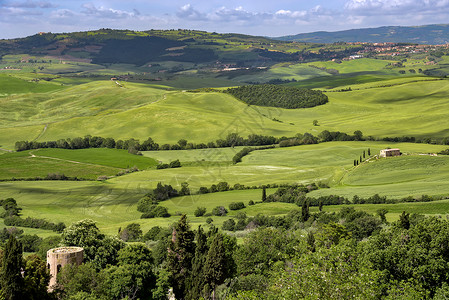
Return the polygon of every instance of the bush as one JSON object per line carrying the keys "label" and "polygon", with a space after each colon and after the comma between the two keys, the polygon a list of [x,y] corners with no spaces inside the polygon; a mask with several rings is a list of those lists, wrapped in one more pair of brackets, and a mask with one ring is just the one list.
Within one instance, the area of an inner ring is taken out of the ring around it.
{"label": "bush", "polygon": [[222,227],[223,230],[230,231],[234,231],[235,225],[236,225],[234,220],[233,219],[229,219],[225,221],[224,220]]}
{"label": "bush", "polygon": [[148,218],[162,217],[166,218],[171,216],[170,215],[166,207],[155,205],[153,205],[149,211],[143,214],[142,213],[141,219]]}
{"label": "bush", "polygon": [[225,216],[227,213],[228,212],[224,206],[219,206],[215,207],[212,211],[212,215],[219,216]]}
{"label": "bush", "polygon": [[209,217],[206,219],[206,223],[209,224],[211,224],[213,221],[213,219]]}
{"label": "bush", "polygon": [[254,205],[255,205],[254,201],[252,200],[251,199],[248,203],[249,206]]}
{"label": "bush", "polygon": [[229,205],[229,209],[232,210],[239,210],[245,208],[245,206],[243,202],[234,202],[230,204]]}
{"label": "bush", "polygon": [[151,240],[155,241],[157,236],[158,236],[162,229],[160,226],[153,226],[144,236],[144,241]]}
{"label": "bush", "polygon": [[206,212],[206,208],[204,207],[197,207],[197,208],[194,213],[195,217],[199,217],[203,216]]}

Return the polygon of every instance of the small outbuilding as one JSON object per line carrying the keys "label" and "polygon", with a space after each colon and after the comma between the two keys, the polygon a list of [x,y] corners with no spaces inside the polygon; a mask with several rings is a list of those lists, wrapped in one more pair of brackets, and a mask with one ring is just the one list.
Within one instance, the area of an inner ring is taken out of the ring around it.
{"label": "small outbuilding", "polygon": [[396,148],[394,149],[386,149],[380,150],[380,157],[387,157],[400,156],[401,154],[400,149]]}

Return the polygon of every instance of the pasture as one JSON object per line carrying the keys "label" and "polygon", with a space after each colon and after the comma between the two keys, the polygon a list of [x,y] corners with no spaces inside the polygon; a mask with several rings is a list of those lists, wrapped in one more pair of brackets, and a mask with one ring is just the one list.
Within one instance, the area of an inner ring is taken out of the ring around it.
{"label": "pasture", "polygon": [[[40,93],[28,95],[17,95],[0,99],[0,144],[3,148],[12,149],[16,140],[53,140],[90,134],[119,139],[136,138],[144,141],[150,136],[158,143],[175,143],[180,139],[186,139],[190,142],[209,142],[224,137],[231,132],[236,132],[245,137],[252,133],[278,136],[293,136],[297,133],[309,132],[315,135],[324,130],[339,131],[350,133],[360,129],[366,136],[384,137],[389,136],[405,136],[428,137],[441,139],[449,135],[449,124],[445,114],[449,105],[446,100],[449,93],[449,86],[447,80],[425,81],[412,81],[406,77],[403,82],[397,78],[388,86],[388,81],[383,83],[387,86],[367,88],[363,85],[361,90],[328,93],[329,103],[316,107],[304,109],[285,109],[249,106],[228,95],[220,93],[193,93],[171,90],[167,87],[128,83],[123,83],[123,88],[110,81],[98,81],[66,88],[63,92]],[[312,120],[318,120],[320,126],[313,126]]]}
{"label": "pasture", "polygon": [[114,176],[124,169],[135,167],[142,169],[153,167],[157,164],[155,160],[145,157],[130,154],[125,150],[109,149],[103,148],[95,149],[90,149],[69,150],[65,149],[42,149],[8,153],[0,156],[0,179],[23,178],[45,177],[49,174],[64,174],[65,176],[96,180],[100,176]]}

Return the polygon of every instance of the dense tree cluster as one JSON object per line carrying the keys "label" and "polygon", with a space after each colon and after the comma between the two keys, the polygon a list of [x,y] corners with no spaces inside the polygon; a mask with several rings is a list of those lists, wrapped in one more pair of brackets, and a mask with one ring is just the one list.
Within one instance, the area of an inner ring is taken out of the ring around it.
{"label": "dense tree cluster", "polygon": [[[241,244],[237,245],[236,239],[218,231],[212,224],[207,232],[201,226],[193,232],[184,214],[171,228],[152,227],[144,236],[138,224],[130,224],[118,234],[122,239],[135,242],[127,245],[115,238],[102,235],[93,221],[83,220],[70,226],[62,233],[62,244],[82,246],[85,250],[85,263],[79,266],[69,265],[61,269],[53,294],[47,294],[49,275],[44,262],[37,256],[30,256],[23,260],[21,244],[14,235],[10,235],[4,249],[1,265],[0,284],[3,298],[10,299],[29,299],[122,299],[166,299],[171,288],[176,299],[223,299],[226,294],[226,299],[296,299],[300,298],[341,299],[443,299],[448,296],[449,264],[449,221],[438,218],[403,213],[398,221],[390,224],[383,220],[388,211],[379,212],[377,216],[345,206],[338,212],[329,213],[322,211],[311,213],[304,219],[304,207],[279,217],[259,215],[250,218],[241,212],[223,223],[223,229],[230,231],[253,228],[245,235]],[[152,250],[139,241],[152,240]]]}
{"label": "dense tree cluster", "polygon": [[320,91],[283,86],[266,84],[261,85],[254,85],[242,86],[235,88],[230,88],[224,91],[240,100],[251,105],[265,106],[278,107],[290,109],[305,108],[322,105],[328,102],[328,97]]}

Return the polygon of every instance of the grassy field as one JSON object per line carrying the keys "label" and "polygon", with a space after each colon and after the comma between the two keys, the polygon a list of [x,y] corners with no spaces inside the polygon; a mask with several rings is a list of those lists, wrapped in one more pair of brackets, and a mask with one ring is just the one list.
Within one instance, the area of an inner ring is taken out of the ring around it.
{"label": "grassy field", "polygon": [[[239,212],[244,212],[249,216],[254,216],[260,213],[270,215],[283,215],[294,209],[300,209],[296,205],[285,203],[261,203],[251,206],[247,206],[248,200],[259,201],[261,197],[261,190],[252,190],[234,191],[176,198],[162,202],[161,205],[166,206],[173,217],[168,218],[140,219],[140,214],[136,209],[136,203],[143,194],[145,190],[96,182],[45,182],[0,182],[0,198],[14,197],[23,209],[23,217],[30,216],[68,224],[87,218],[93,219],[104,233],[114,235],[118,232],[119,228],[133,222],[140,224],[144,232],[148,230],[153,226],[167,226],[177,221],[179,216],[175,215],[182,212],[187,214],[193,227],[204,225],[207,217],[194,217],[193,212],[199,206],[205,206],[208,213],[216,206],[222,205],[226,207],[232,202],[243,201],[247,207]],[[420,213],[428,215],[444,215],[449,214],[449,199],[425,203],[408,203],[373,205],[350,205],[357,209],[373,213],[380,208],[386,208],[389,212],[386,217],[390,221],[395,221],[404,210],[411,213]],[[221,217],[212,216],[215,225],[220,226],[223,222],[237,213],[236,211],[230,211],[229,216]],[[35,234],[42,236],[54,235],[52,231],[26,229],[26,233]],[[325,206],[323,211],[338,212],[343,206]],[[313,206],[310,212],[316,212],[318,208]],[[268,189],[269,195],[274,189]]]}
{"label": "grassy field", "polygon": [[0,179],[23,178],[45,177],[49,174],[63,174],[69,177],[75,177],[87,179],[97,179],[100,175],[110,176],[114,176],[122,170],[128,168],[136,166],[140,169],[145,169],[153,167],[157,164],[155,160],[151,158],[128,154],[126,150],[108,149],[102,148],[100,149],[83,149],[77,150],[55,149],[43,149],[9,153],[0,156]]}
{"label": "grassy field", "polygon": [[112,167],[125,169],[126,168],[136,167],[142,170],[145,169],[156,166],[157,162],[153,158],[129,154],[127,150],[102,148],[90,148],[88,149],[79,149],[75,150],[59,149],[39,149],[30,151],[31,154],[38,156],[57,158],[62,160],[79,162],[87,164],[92,164]]}
{"label": "grassy field", "polygon": [[[318,107],[292,110],[252,106],[240,102],[228,95],[217,93],[191,93],[173,90],[159,85],[147,85],[131,83],[123,83],[123,88],[110,81],[98,81],[66,88],[64,91],[11,96],[0,98],[0,145],[4,148],[12,149],[16,140],[33,140],[39,136],[39,140],[53,140],[90,134],[124,139],[133,137],[143,140],[150,136],[158,143],[176,143],[181,137],[193,142],[208,142],[224,137],[230,132],[237,132],[243,136],[254,133],[278,136],[292,136],[299,132],[310,132],[316,135],[323,130],[336,130],[350,133],[360,129],[365,135],[382,136],[409,136],[442,138],[448,136],[449,124],[445,113],[449,108],[446,100],[449,93],[449,86],[446,80],[430,81],[419,81],[421,76],[411,81],[410,77],[383,82],[384,87],[362,85],[361,90],[328,93],[329,103]],[[312,126],[312,120],[318,120],[320,126]],[[204,134],[205,127],[208,133]]]}
{"label": "grassy field", "polygon": [[178,159],[182,162],[189,162],[200,163],[205,161],[210,162],[231,162],[234,155],[242,149],[246,147],[243,146],[240,146],[232,148],[215,148],[201,149],[181,150],[159,151],[143,151],[142,154],[146,157],[150,157],[155,159],[163,163],[168,163],[177,159]]}
{"label": "grassy field", "polygon": [[[90,134],[118,139],[138,138],[142,141],[151,136],[157,143],[176,143],[180,138],[192,142],[207,142],[226,137],[229,132],[236,132],[245,137],[254,133],[281,137],[307,132],[317,135],[323,130],[340,131],[351,134],[359,129],[367,136],[409,136],[439,138],[449,137],[448,103],[449,89],[448,81],[408,74],[399,76],[397,70],[384,69],[389,61],[362,59],[337,64],[333,62],[313,63],[315,67],[339,70],[340,75],[332,76],[327,71],[304,65],[277,65],[273,68],[238,80],[264,81],[276,78],[303,80],[293,85],[336,89],[327,93],[330,103],[313,108],[292,110],[249,106],[223,93],[191,93],[184,90],[202,85],[221,87],[234,84],[229,80],[218,78],[203,78],[197,73],[188,80],[182,77],[152,85],[104,80],[87,81],[81,78],[56,78],[50,81],[30,81],[40,74],[22,72],[18,75],[0,74],[0,148],[12,149],[17,140],[54,140]],[[312,192],[309,196],[332,195],[369,197],[376,193],[393,198],[424,195],[449,196],[449,156],[423,156],[418,154],[440,152],[448,147],[440,145],[374,142],[333,142],[312,145],[254,151],[236,165],[231,164],[232,157],[242,148],[210,149],[146,152],[143,157],[130,155],[124,150],[100,149],[71,150],[45,149],[14,153],[0,152],[0,179],[46,176],[49,172],[94,179],[101,175],[113,176],[126,167],[136,166],[143,171],[113,178],[106,181],[73,181],[0,182],[0,198],[14,197],[23,208],[23,215],[69,224],[84,218],[92,218],[106,234],[116,234],[119,228],[133,222],[141,224],[144,231],[156,225],[165,226],[177,220],[179,213],[187,213],[193,226],[205,223],[206,217],[194,218],[193,213],[197,206],[205,206],[209,213],[213,207],[239,201],[260,200],[261,190],[254,189],[175,198],[162,203],[173,216],[167,219],[141,219],[136,209],[137,201],[160,182],[179,188],[182,182],[188,182],[192,191],[225,181],[232,185],[239,183],[249,186],[277,183],[299,183],[324,182],[331,187]],[[442,200],[429,203],[403,203],[392,205],[358,205],[354,207],[373,213],[380,207],[388,208],[388,220],[396,220],[403,210],[433,215],[449,214],[449,200]],[[400,148],[404,157],[375,160],[353,168],[353,161],[369,148],[373,154],[387,147]],[[281,215],[298,208],[293,204],[265,203],[248,206],[243,211],[250,215],[259,214]],[[158,170],[154,168],[157,160],[166,163],[179,158],[182,168]],[[55,64],[61,71],[94,66]],[[425,61],[409,61],[405,68],[419,68]],[[215,224],[220,225],[229,217],[213,217]],[[343,206],[328,206],[325,211],[339,211]],[[123,65],[114,67],[121,72],[129,67]],[[53,233],[34,231],[42,237]],[[349,87],[353,90],[348,92],[334,91]],[[318,120],[318,126],[313,126],[312,120]]]}

